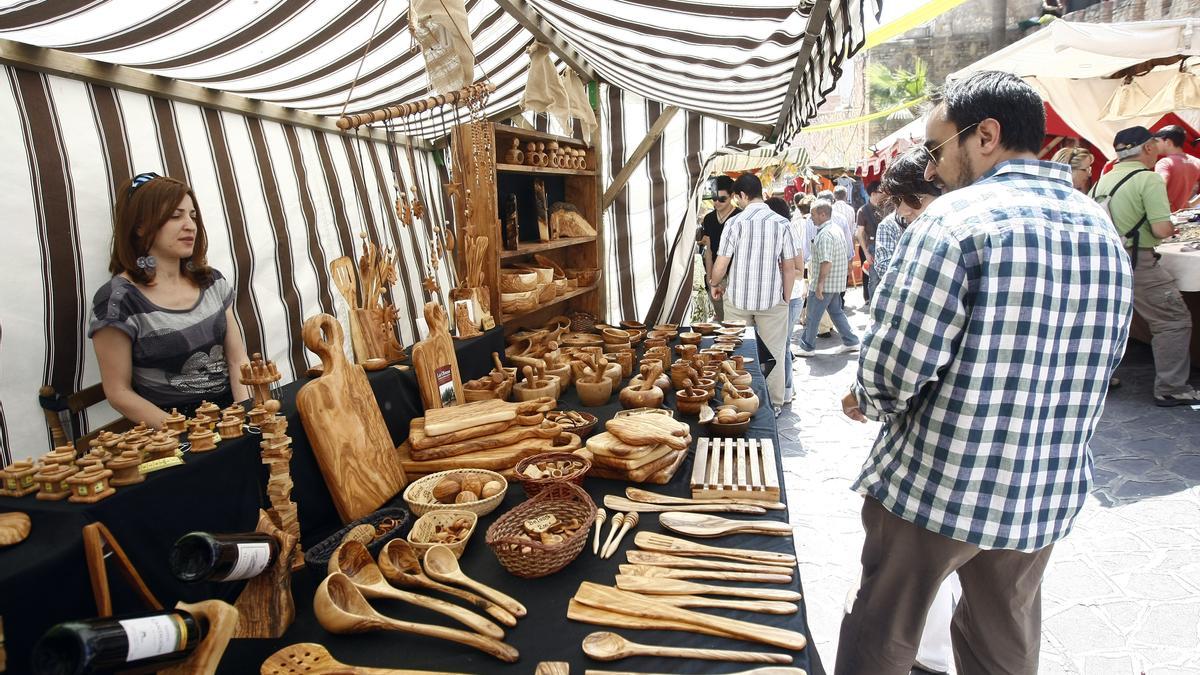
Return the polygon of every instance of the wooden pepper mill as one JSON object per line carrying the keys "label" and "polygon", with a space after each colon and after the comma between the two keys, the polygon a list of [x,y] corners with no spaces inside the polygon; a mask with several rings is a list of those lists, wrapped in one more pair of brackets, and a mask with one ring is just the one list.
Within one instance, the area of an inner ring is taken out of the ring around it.
{"label": "wooden pepper mill", "polygon": [[118,456],[112,459],[107,463],[106,468],[114,473],[110,481],[110,485],[121,487],[136,484],[144,481],[145,477],[140,471],[141,457],[140,453],[134,450],[126,450]]}
{"label": "wooden pepper mill", "polygon": [[233,403],[222,411],[221,417],[226,418],[232,416],[238,418],[240,424],[245,424],[247,412],[244,407],[238,403]]}
{"label": "wooden pepper mill", "polygon": [[73,465],[76,458],[76,452],[74,446],[68,445],[55,447],[57,448],[42,457],[42,462],[44,466],[57,465]]}
{"label": "wooden pepper mill", "polygon": [[220,407],[213,403],[207,401],[203,401],[195,410],[195,417],[198,418],[202,416],[216,420],[220,417]]}
{"label": "wooden pepper mill", "polygon": [[174,456],[180,444],[177,436],[166,434],[155,434],[145,446],[145,461],[151,461]]}
{"label": "wooden pepper mill", "polygon": [[79,503],[94,503],[115,494],[115,489],[110,486],[109,481],[113,472],[100,466],[93,465],[66,479],[71,489],[70,502]]}
{"label": "wooden pepper mill", "polygon": [[72,464],[47,464],[33,477],[39,488],[36,499],[55,501],[67,498],[71,493],[71,486],[65,481],[77,473],[77,468]]}
{"label": "wooden pepper mill", "polygon": [[14,497],[21,497],[39,490],[34,478],[39,469],[30,460],[22,460],[14,462],[0,471],[3,481],[3,488],[0,492],[5,496]]}
{"label": "wooden pepper mill", "polygon": [[193,452],[206,452],[216,449],[216,433],[207,429],[201,428],[189,434],[188,439],[190,443],[190,450]]}
{"label": "wooden pepper mill", "polygon": [[187,430],[187,418],[181,414],[173,407],[171,413],[164,419],[163,428],[167,430],[175,431],[181,433]]}

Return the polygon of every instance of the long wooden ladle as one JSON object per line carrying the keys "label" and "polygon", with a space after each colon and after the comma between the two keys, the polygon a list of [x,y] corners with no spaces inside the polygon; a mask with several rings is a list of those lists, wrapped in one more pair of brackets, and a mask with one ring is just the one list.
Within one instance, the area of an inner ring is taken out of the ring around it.
{"label": "long wooden ladle", "polygon": [[788,664],[794,660],[790,654],[779,653],[670,647],[642,644],[630,641],[615,633],[604,631],[598,631],[590,634],[583,639],[582,648],[585,654],[591,658],[602,661],[612,661],[635,656],[686,658],[721,661],[757,663]]}
{"label": "long wooden ladle", "polygon": [[659,513],[659,523],[665,528],[680,534],[697,537],[718,537],[736,534],[758,534],[778,536],[792,536],[793,528],[790,524],[779,521],[769,520],[755,521],[730,519],[705,513],[696,513],[676,511]]}
{"label": "long wooden ladle", "polygon": [[467,576],[462,572],[457,559],[448,547],[439,544],[432,547],[426,551],[424,558],[424,565],[426,573],[434,579],[446,583],[453,583],[472,590],[481,595],[490,599],[505,608],[517,617],[524,617],[527,613],[527,609],[520,603],[513,598],[499,591],[474,580]]}
{"label": "long wooden ladle", "polygon": [[280,649],[265,660],[260,669],[260,675],[294,675],[299,672],[308,675],[460,675],[462,674],[441,673],[433,671],[360,667],[341,663],[332,656],[323,645],[314,643],[296,643]]}
{"label": "long wooden ladle", "polygon": [[668,504],[735,504],[755,506],[770,510],[782,510],[786,508],[785,503],[744,499],[709,499],[677,497],[633,487],[627,487],[625,493],[627,498],[631,500],[646,503],[670,505]]}
{"label": "long wooden ladle", "polygon": [[763,600],[769,600],[787,602],[797,602],[802,598],[798,592],[782,589],[769,589],[717,586],[683,580],[623,575],[616,575],[616,584],[618,589],[650,595],[700,595],[709,594]]}
{"label": "long wooden ladle", "polygon": [[714,560],[692,557],[677,556],[649,551],[635,550],[628,550],[626,555],[629,562],[634,564],[674,568],[720,570],[738,572],[752,572],[756,573],[792,575],[792,569],[768,564],[742,563]]}
{"label": "long wooden ladle", "polygon": [[399,600],[417,606],[426,608],[452,618],[482,635],[501,640],[504,636],[504,630],[489,620],[466,609],[438,599],[397,589],[388,584],[364,545],[360,541],[348,540],[336,549],[327,565],[329,573],[342,572],[365,597]]}
{"label": "long wooden ladle", "polygon": [[382,615],[373,609],[348,576],[336,571],[321,582],[314,597],[313,608],[320,625],[328,631],[337,634],[358,633],[376,630],[389,630],[442,639],[473,647],[506,662],[515,662],[519,657],[519,653],[515,648],[496,639],[457,629],[393,619]]}
{"label": "long wooden ladle", "polygon": [[511,612],[484,597],[463,589],[453,587],[434,580],[424,573],[418,555],[409,542],[402,539],[394,539],[387,544],[379,554],[378,563],[381,571],[386,579],[394,584],[437,591],[459,598],[490,615],[502,624],[511,627],[517,625],[517,619]]}

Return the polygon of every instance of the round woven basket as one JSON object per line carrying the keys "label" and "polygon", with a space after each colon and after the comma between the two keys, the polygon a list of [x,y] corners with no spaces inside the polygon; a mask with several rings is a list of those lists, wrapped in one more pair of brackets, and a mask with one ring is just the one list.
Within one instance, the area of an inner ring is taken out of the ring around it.
{"label": "round woven basket", "polygon": [[[463,468],[433,473],[416,480],[405,489],[403,497],[413,514],[420,516],[432,511],[445,510],[461,510],[470,511],[479,516],[487,515],[496,509],[503,500],[508,488],[507,480],[499,473],[487,470]],[[482,482],[499,481],[504,485],[504,489],[491,497],[480,499],[474,502],[445,504],[439,502],[432,497],[432,489],[445,477],[454,474],[471,474],[478,475]]]}
{"label": "round woven basket", "polygon": [[595,317],[589,313],[577,311],[571,314],[571,331],[579,333],[591,333],[594,329],[597,321]]}
{"label": "round woven basket", "polygon": [[[526,493],[531,497],[535,496],[551,485],[562,483],[572,483],[576,485],[581,485],[585,476],[591,467],[591,463],[586,457],[564,452],[551,452],[528,457],[518,462],[514,469],[514,473],[520,481]],[[569,461],[576,467],[569,472],[558,476],[547,476],[540,478],[530,478],[524,474],[527,467],[547,462],[557,462],[559,461]]]}
{"label": "round woven basket", "polygon": [[[497,519],[486,531],[486,542],[502,565],[512,574],[525,578],[538,578],[559,571],[576,558],[585,546],[596,517],[596,505],[583,489],[571,483],[556,483],[545,488],[536,496],[520,504]],[[522,538],[524,521],[546,514],[553,514],[560,522],[570,522],[573,518],[582,522],[579,530],[560,544],[548,545]]]}

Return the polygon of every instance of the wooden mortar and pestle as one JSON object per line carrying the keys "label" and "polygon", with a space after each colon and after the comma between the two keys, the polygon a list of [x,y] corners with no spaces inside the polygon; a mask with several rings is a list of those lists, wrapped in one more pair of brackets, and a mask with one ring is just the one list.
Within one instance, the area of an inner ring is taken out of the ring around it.
{"label": "wooden mortar and pestle", "polygon": [[746,370],[741,370],[736,366],[734,361],[726,360],[719,364],[720,371],[725,374],[734,385],[743,386],[751,385],[752,377]]}
{"label": "wooden mortar and pestle", "polygon": [[537,368],[527,365],[521,369],[526,379],[513,385],[513,392],[517,401],[530,401],[542,397],[557,398],[559,385],[558,380],[546,377]]}
{"label": "wooden mortar and pestle", "polygon": [[664,391],[654,384],[661,374],[661,366],[657,365],[642,366],[640,381],[633,383],[621,390],[619,397],[622,407],[627,409],[644,407],[657,408],[661,406],[664,398]]}
{"label": "wooden mortar and pestle", "polygon": [[[607,360],[588,354],[581,360],[573,361],[572,366],[575,372],[575,387],[581,401],[587,407],[597,407],[607,404],[611,396],[613,388],[612,380],[604,375],[604,370],[607,365]],[[602,362],[604,366],[598,366]]]}
{"label": "wooden mortar and pestle", "polygon": [[[639,369],[639,373],[632,378],[629,383],[631,385],[640,384],[643,380],[640,370],[649,367],[655,367],[662,368],[660,361],[653,359],[644,359],[640,362]],[[664,392],[672,388],[672,383],[666,372],[660,372],[653,384],[663,390]]]}
{"label": "wooden mortar and pestle", "polygon": [[720,376],[722,383],[722,397],[725,404],[730,405],[740,410],[752,413],[756,412],[760,404],[759,399],[750,387],[733,384],[723,372]]}
{"label": "wooden mortar and pestle", "polygon": [[712,396],[710,392],[702,388],[694,387],[692,381],[690,379],[685,380],[683,388],[677,390],[675,394],[676,400],[676,408],[679,413],[690,415],[697,415],[702,407],[708,402]]}

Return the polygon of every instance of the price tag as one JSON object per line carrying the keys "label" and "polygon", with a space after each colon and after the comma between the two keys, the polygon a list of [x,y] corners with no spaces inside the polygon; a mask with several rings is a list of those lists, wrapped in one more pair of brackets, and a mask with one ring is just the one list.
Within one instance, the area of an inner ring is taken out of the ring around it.
{"label": "price tag", "polygon": [[524,521],[523,526],[525,530],[531,534],[540,534],[549,530],[557,524],[558,520],[554,514],[546,514]]}

